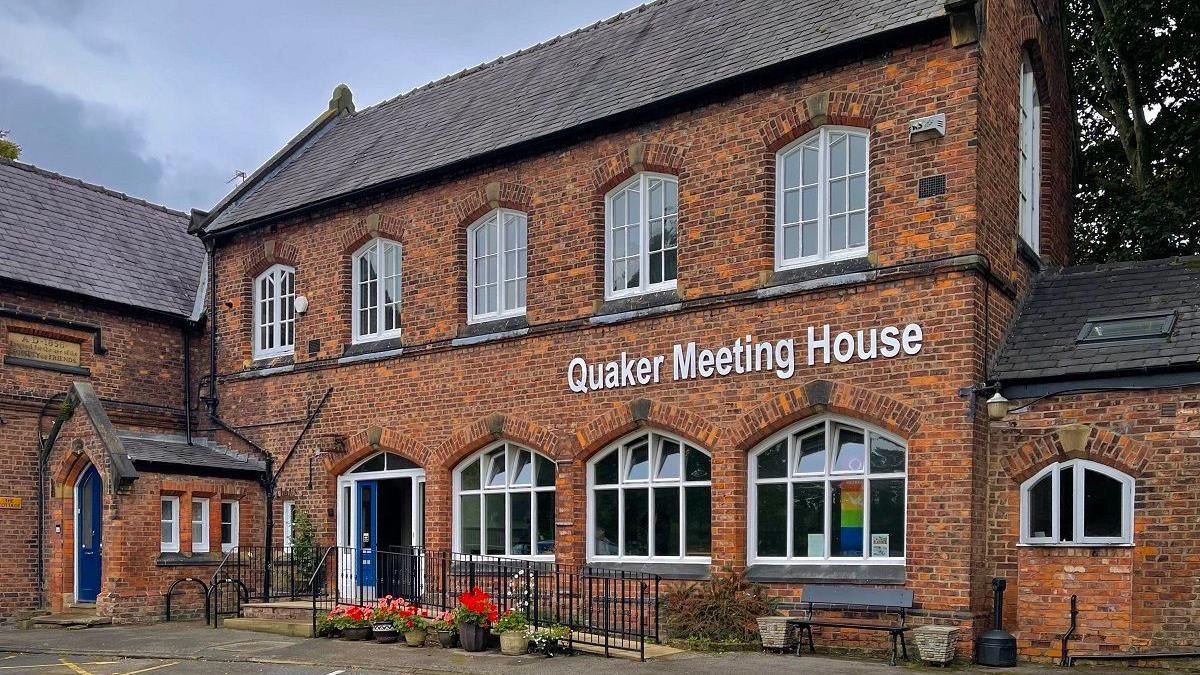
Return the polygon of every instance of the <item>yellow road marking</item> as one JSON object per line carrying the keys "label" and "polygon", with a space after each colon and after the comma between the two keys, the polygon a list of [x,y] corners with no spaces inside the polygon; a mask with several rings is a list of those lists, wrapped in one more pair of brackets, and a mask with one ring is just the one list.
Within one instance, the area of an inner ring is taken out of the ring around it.
{"label": "yellow road marking", "polygon": [[78,675],[95,675],[68,660],[64,658],[60,658],[61,664],[69,669]]}
{"label": "yellow road marking", "polygon": [[128,672],[121,675],[135,675],[140,673],[144,673],[175,665],[176,665],[180,662],[171,662]]}
{"label": "yellow road marking", "polygon": [[[20,666],[0,666],[0,670],[16,670],[36,668],[58,668],[65,667],[70,668],[76,664],[56,663],[49,664],[24,665]],[[80,665],[109,665],[117,663],[117,661],[103,661],[99,662],[85,662]],[[14,657],[6,657],[2,660],[7,660]],[[93,675],[88,672],[87,675]]]}

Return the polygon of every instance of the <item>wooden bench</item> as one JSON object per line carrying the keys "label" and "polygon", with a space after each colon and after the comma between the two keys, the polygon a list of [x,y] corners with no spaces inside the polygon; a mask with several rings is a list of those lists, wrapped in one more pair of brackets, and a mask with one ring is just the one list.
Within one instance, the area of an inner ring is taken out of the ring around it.
{"label": "wooden bench", "polygon": [[[790,619],[789,623],[798,628],[796,655],[799,656],[806,639],[810,653],[815,652],[811,627],[822,627],[889,632],[891,643],[890,665],[896,665],[897,647],[901,650],[904,660],[908,659],[905,633],[912,628],[906,625],[907,612],[913,608],[913,591],[904,589],[880,589],[851,586],[808,585],[803,588],[801,599],[803,617]],[[826,612],[862,614],[876,614],[882,617],[895,616],[895,620],[890,622],[849,619],[836,616],[824,618],[819,614]]]}

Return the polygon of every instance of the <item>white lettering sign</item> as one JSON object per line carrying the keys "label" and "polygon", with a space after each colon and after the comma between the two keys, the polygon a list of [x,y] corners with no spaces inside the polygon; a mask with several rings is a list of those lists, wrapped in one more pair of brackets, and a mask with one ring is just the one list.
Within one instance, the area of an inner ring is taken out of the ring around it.
{"label": "white lettering sign", "polygon": [[[795,339],[789,338],[761,342],[748,333],[730,344],[707,349],[693,342],[675,344],[671,351],[671,365],[669,374],[673,382],[761,372],[774,372],[779,379],[791,379],[797,370]],[[878,357],[895,358],[902,354],[912,356],[922,351],[924,337],[922,329],[918,324],[909,324],[902,327],[892,326],[832,334],[828,324],[819,329],[807,328],[807,343],[800,353],[807,356],[807,365],[869,361]],[[636,357],[622,351],[614,361],[590,362],[582,357],[574,357],[567,366],[567,384],[571,391],[581,393],[663,382],[666,355]]]}

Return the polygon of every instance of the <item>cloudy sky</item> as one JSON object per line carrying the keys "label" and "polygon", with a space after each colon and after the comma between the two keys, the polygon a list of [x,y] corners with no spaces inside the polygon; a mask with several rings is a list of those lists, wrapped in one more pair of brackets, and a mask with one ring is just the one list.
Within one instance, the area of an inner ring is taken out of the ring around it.
{"label": "cloudy sky", "polygon": [[225,183],[239,170],[250,173],[325,108],[335,84],[347,82],[360,109],[440,77],[602,19],[637,4],[637,0],[533,0],[345,1],[291,0],[252,1],[116,0],[4,0],[0,5],[0,124],[23,149],[21,160],[178,208],[211,208],[233,185]]}

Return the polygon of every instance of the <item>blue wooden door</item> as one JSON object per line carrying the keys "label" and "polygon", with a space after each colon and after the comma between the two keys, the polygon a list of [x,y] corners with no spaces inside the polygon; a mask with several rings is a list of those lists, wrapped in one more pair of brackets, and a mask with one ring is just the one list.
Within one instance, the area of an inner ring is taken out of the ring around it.
{"label": "blue wooden door", "polygon": [[372,596],[376,583],[376,573],[377,503],[377,481],[358,481],[358,519],[359,529],[357,545],[358,549],[359,586],[365,589],[369,589]]}
{"label": "blue wooden door", "polygon": [[78,483],[78,502],[76,506],[76,529],[78,545],[77,554],[78,576],[76,592],[76,602],[95,602],[100,587],[101,567],[101,544],[102,486],[100,477],[95,467],[89,467],[83,474]]}

